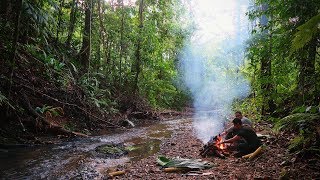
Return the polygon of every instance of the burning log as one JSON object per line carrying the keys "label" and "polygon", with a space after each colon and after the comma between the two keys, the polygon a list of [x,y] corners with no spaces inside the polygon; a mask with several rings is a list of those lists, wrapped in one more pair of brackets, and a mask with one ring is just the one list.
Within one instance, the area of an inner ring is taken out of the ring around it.
{"label": "burning log", "polygon": [[203,147],[200,151],[200,155],[203,157],[212,156],[216,156],[220,158],[226,158],[226,156],[224,156],[229,154],[225,152],[226,147],[225,144],[219,144],[218,146],[218,143],[222,141],[222,137],[219,135],[211,138]]}

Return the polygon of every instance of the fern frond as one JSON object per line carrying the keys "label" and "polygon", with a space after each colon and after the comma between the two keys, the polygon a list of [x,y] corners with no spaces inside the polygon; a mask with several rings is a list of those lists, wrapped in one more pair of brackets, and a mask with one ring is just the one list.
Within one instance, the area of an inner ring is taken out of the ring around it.
{"label": "fern frond", "polygon": [[301,149],[303,145],[305,140],[304,136],[298,135],[300,136],[297,136],[293,139],[291,140],[289,145],[288,148],[289,150],[300,149]]}
{"label": "fern frond", "polygon": [[291,54],[298,50],[302,48],[313,39],[316,34],[320,32],[320,14],[318,14],[302,25],[297,28],[298,30],[299,31],[295,33],[293,41],[292,40]]}
{"label": "fern frond", "polygon": [[6,96],[4,96],[1,92],[0,90],[0,106],[4,105],[8,105],[9,106],[13,109],[15,109],[13,105],[12,106]]}

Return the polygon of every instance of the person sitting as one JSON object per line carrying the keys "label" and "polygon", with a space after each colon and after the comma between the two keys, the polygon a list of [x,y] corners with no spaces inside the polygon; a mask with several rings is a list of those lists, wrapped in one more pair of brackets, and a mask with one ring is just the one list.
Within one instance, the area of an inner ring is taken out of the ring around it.
{"label": "person sitting", "polygon": [[[243,127],[244,126],[248,126],[252,127],[253,124],[251,120],[250,120],[246,117],[244,117],[240,111],[236,111],[235,113],[235,117],[239,119],[241,119]],[[226,135],[225,139],[229,139],[233,137],[236,133],[237,129],[233,128],[235,127],[231,127],[222,133],[220,134],[222,135]]]}
{"label": "person sitting", "polygon": [[251,127],[253,126],[253,124],[251,120],[246,117],[242,115],[242,112],[238,111],[235,112],[235,117],[241,119],[243,125],[247,125]]}
{"label": "person sitting", "polygon": [[261,144],[261,142],[258,138],[256,133],[255,132],[251,127],[247,126],[243,126],[241,119],[237,118],[235,118],[234,120],[233,118],[233,123],[235,131],[235,135],[231,138],[221,142],[218,144],[229,143],[235,143],[234,146],[235,150],[238,151],[235,156],[240,157],[247,154],[254,152]]}

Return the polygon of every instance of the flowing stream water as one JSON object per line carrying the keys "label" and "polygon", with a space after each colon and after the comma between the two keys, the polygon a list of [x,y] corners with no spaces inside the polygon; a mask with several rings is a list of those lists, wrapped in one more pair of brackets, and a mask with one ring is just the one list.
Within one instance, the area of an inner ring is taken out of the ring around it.
{"label": "flowing stream water", "polygon": [[[63,143],[48,145],[26,146],[17,146],[4,149],[0,149],[0,179],[96,179],[106,176],[107,170],[118,165],[133,161],[137,161],[143,158],[153,155],[159,151],[161,142],[166,138],[170,138],[172,133],[175,129],[179,128],[178,124],[190,121],[190,119],[174,119],[176,120],[164,121],[148,126],[122,130],[121,132],[96,136],[88,138],[77,138]],[[95,148],[107,144],[122,144],[127,147],[134,147],[126,155],[117,157],[108,158],[98,153]]]}

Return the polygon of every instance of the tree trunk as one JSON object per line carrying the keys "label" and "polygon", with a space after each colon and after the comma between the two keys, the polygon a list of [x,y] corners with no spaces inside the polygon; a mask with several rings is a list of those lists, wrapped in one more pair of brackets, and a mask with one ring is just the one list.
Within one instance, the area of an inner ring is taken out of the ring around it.
{"label": "tree trunk", "polygon": [[19,30],[21,15],[23,0],[17,0],[16,4],[16,8],[15,23],[15,28],[13,36],[12,45],[11,58],[10,58],[12,62],[12,66],[14,66],[15,59],[17,47],[17,45],[19,38]]}
{"label": "tree trunk", "polygon": [[106,60],[108,67],[108,72],[109,70],[108,74],[111,74],[112,73],[114,68],[113,66],[114,66],[111,60],[111,49],[112,43],[110,39],[111,38],[107,38],[106,45],[107,45],[105,49],[106,59]]}
{"label": "tree trunk", "polygon": [[104,25],[104,18],[103,13],[105,9],[101,5],[101,1],[98,1],[98,10],[99,8],[98,12],[99,20],[100,32],[100,36],[102,40],[102,48],[104,51],[106,61],[109,66],[109,64],[110,62],[108,57],[109,41],[107,32]]}
{"label": "tree trunk", "polygon": [[317,94],[316,83],[316,75],[315,68],[317,52],[317,40],[315,37],[310,43],[308,47],[308,63],[306,68],[306,72],[308,80],[306,85],[307,85],[306,89],[309,96],[307,100],[308,102],[308,104],[315,105],[319,105],[319,101],[317,101],[317,96],[319,96],[319,94]]}
{"label": "tree trunk", "polygon": [[79,53],[80,62],[82,66],[82,73],[84,73],[88,72],[90,60],[91,42],[91,16],[92,0],[86,0],[85,3],[85,19],[83,33],[82,45],[81,49]]}
{"label": "tree trunk", "polygon": [[123,1],[125,0],[121,0],[121,10],[122,14],[121,21],[120,38],[120,44],[119,63],[120,63],[119,70],[119,84],[121,87],[122,81],[122,65],[123,49],[123,42],[124,26],[124,3]]}
{"label": "tree trunk", "polygon": [[137,43],[137,47],[135,55],[136,56],[135,69],[135,75],[133,87],[133,93],[137,93],[139,91],[138,86],[138,81],[141,65],[141,45],[142,37],[143,19],[143,0],[140,0],[139,9],[139,30]]}
{"label": "tree trunk", "polygon": [[70,45],[74,31],[75,27],[76,18],[77,8],[78,10],[77,4],[78,4],[77,0],[73,0],[72,2],[70,16],[70,22],[68,32],[68,34],[66,42],[66,47],[69,48],[70,46]]}
{"label": "tree trunk", "polygon": [[[261,64],[260,75],[262,79],[261,85],[261,89],[263,96],[263,101],[261,109],[261,114],[263,118],[267,115],[271,114],[275,109],[275,104],[271,96],[273,92],[272,77],[271,71],[272,67],[271,65],[272,53],[272,29],[270,26],[270,32],[266,30],[262,32],[264,37],[267,37],[269,33],[269,37],[264,40],[268,41],[269,39],[269,46],[267,49],[263,50],[263,53],[261,59]],[[261,24],[261,25],[266,27],[268,24],[268,19],[266,15],[262,15],[260,20]],[[268,4],[263,4],[261,8],[262,12],[266,12],[268,8]]]}
{"label": "tree trunk", "polygon": [[299,69],[298,84],[297,91],[299,94],[297,98],[297,104],[298,106],[305,105],[309,105],[313,104],[318,105],[319,102],[315,102],[317,98],[316,90],[315,81],[315,65],[316,55],[317,39],[315,39],[310,42],[311,43],[304,48],[303,48],[301,53],[299,53],[299,60],[298,58]]}
{"label": "tree trunk", "polygon": [[64,6],[64,0],[60,0],[60,3],[58,17],[58,23],[56,31],[56,44],[59,40],[59,34],[61,26],[62,16],[62,9]]}
{"label": "tree trunk", "polygon": [[103,26],[101,14],[102,13],[101,10],[101,1],[97,1],[97,9],[99,24],[99,37],[97,41],[98,41],[97,50],[97,52],[98,66],[97,68],[98,70],[101,64],[101,47],[103,50],[104,45],[103,30],[101,26]]}
{"label": "tree trunk", "polygon": [[2,20],[7,20],[7,16],[9,9],[9,4],[10,4],[8,0],[1,0],[0,3],[0,7],[4,7],[5,8],[0,8],[0,16],[5,18]]}
{"label": "tree trunk", "polygon": [[[314,104],[318,104],[319,106],[320,98],[320,74],[319,69],[318,69],[314,76],[315,76],[315,100]],[[320,67],[320,53],[317,53],[317,50],[319,50],[320,41],[318,41],[320,40],[316,41],[316,50],[315,59],[319,59],[318,60],[318,61],[316,60],[315,68],[316,67]]]}

